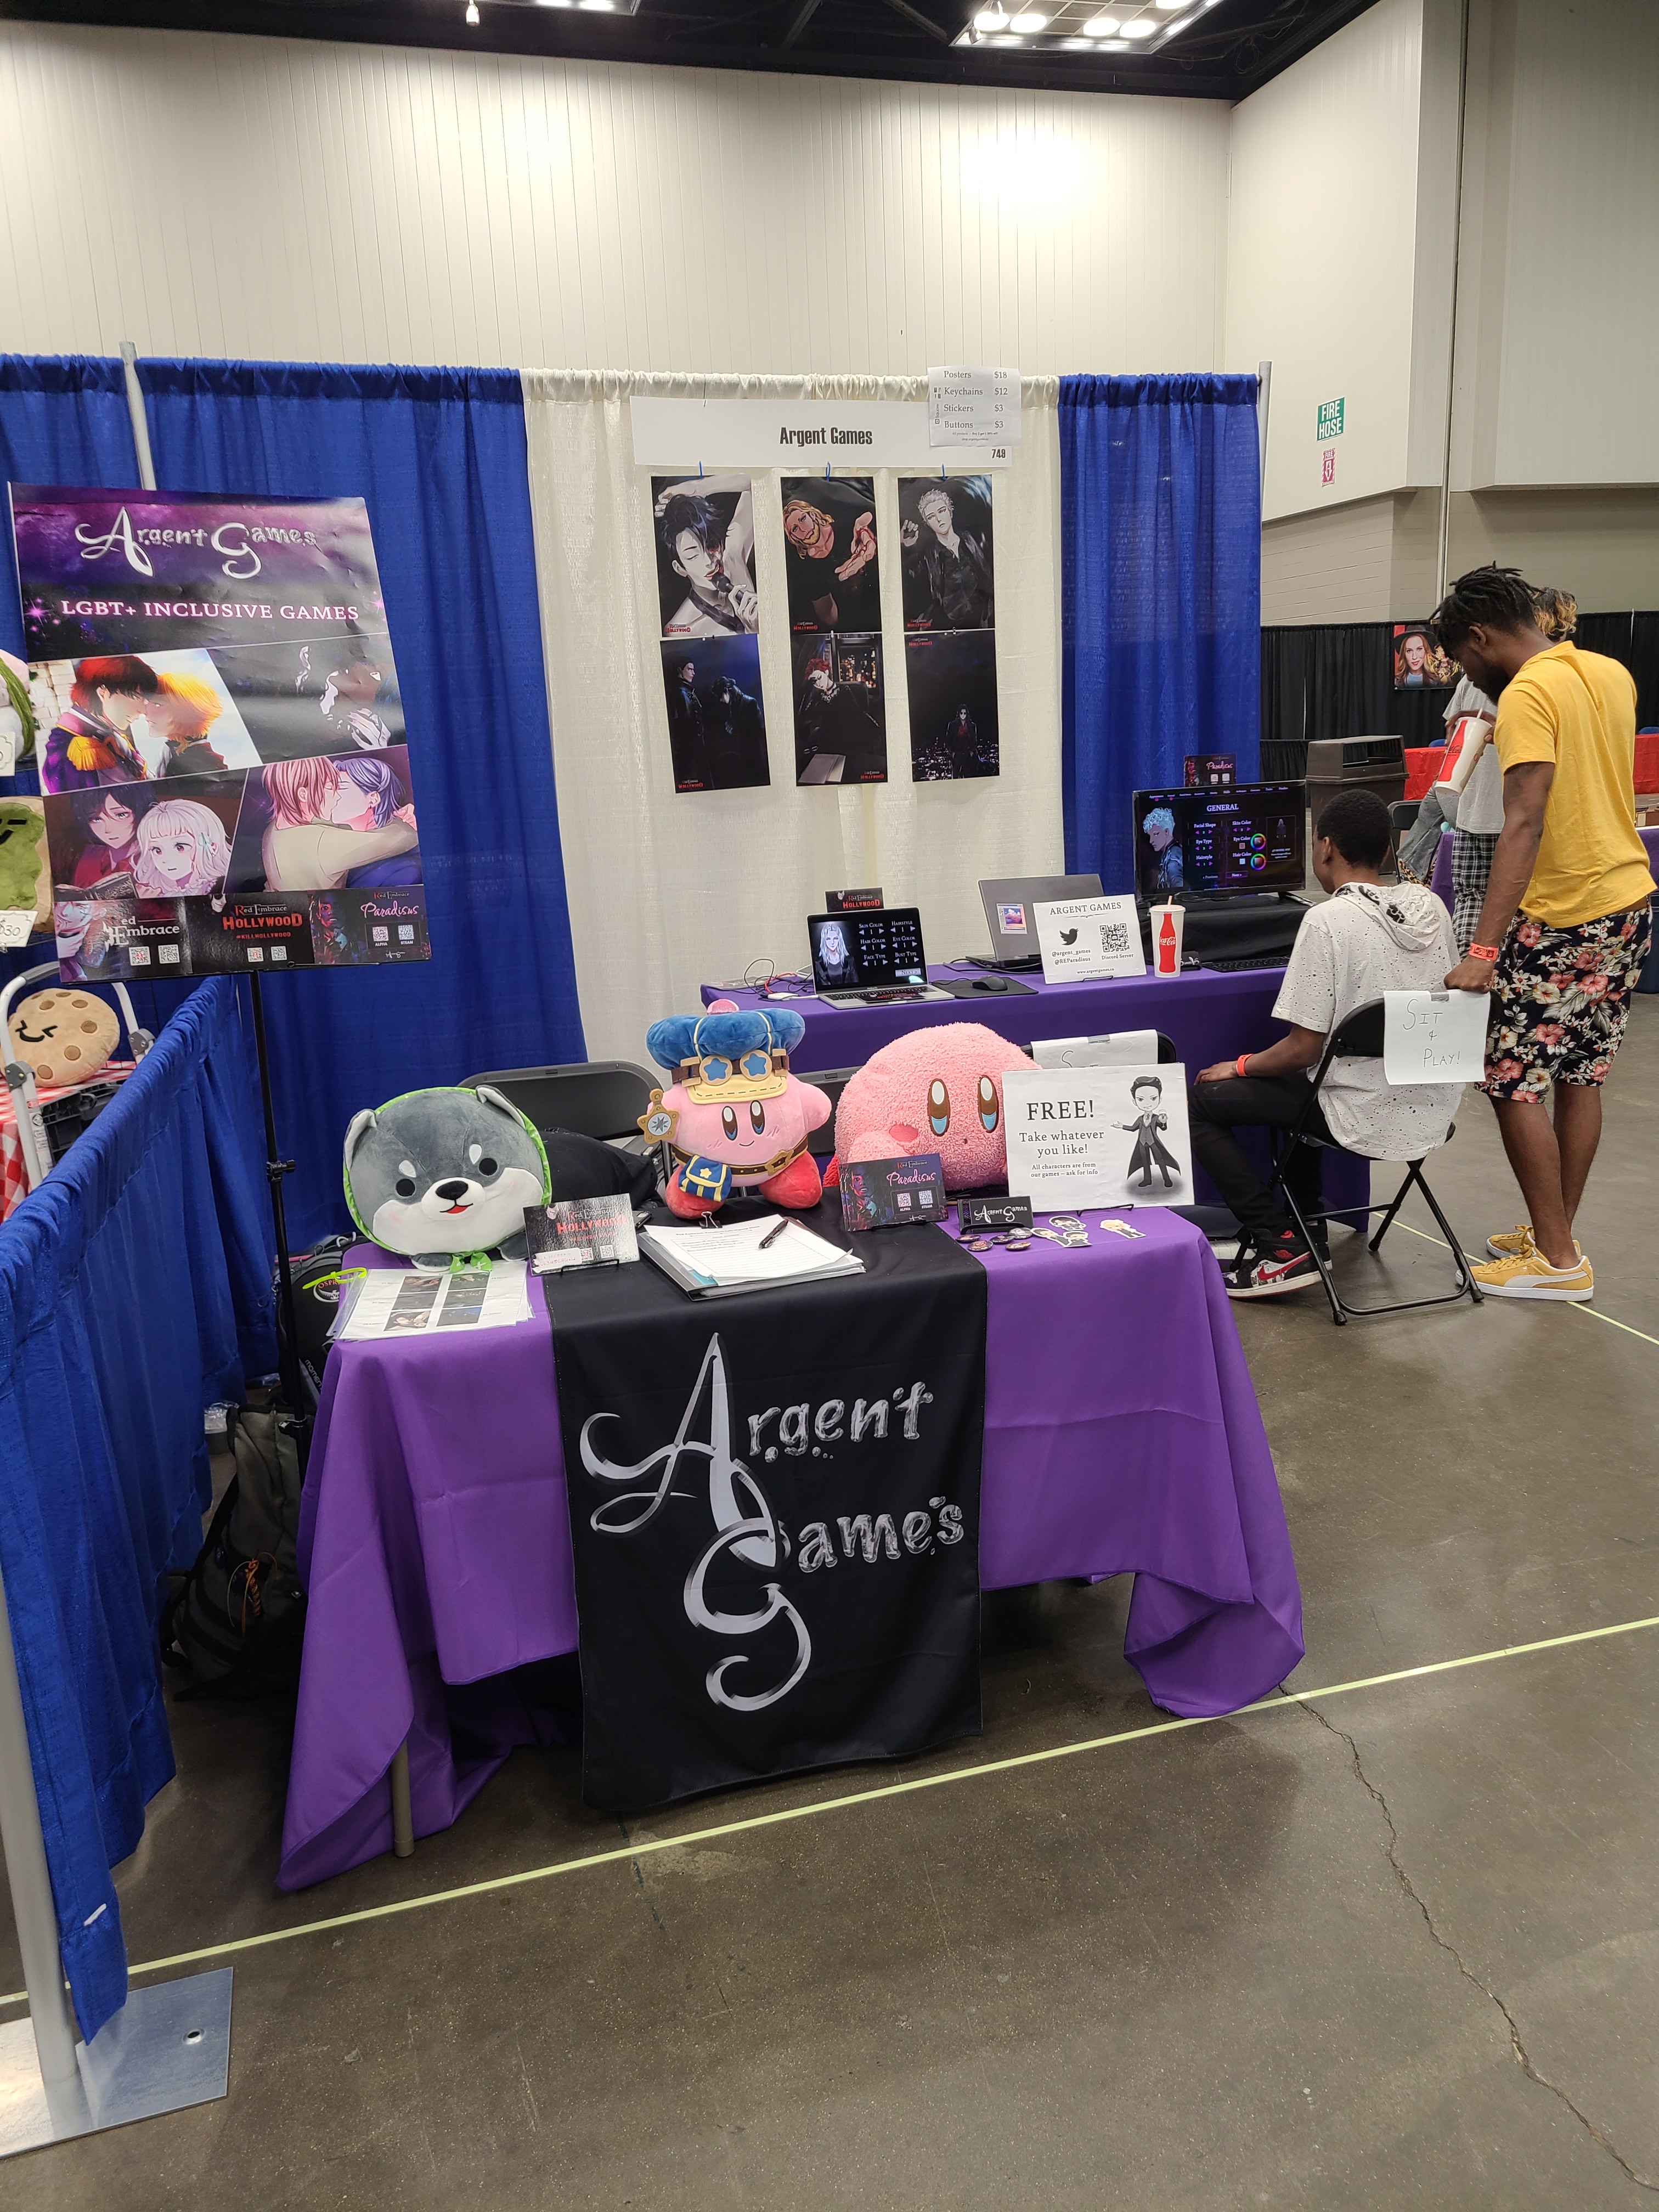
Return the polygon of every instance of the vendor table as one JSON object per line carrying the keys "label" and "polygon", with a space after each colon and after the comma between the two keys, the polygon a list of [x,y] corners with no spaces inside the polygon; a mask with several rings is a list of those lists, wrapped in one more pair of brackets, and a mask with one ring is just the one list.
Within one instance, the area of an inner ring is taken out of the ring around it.
{"label": "vendor table", "polygon": [[[1025,1050],[1033,1040],[1152,1029],[1170,1037],[1190,1081],[1203,1066],[1264,1048],[1284,1032],[1271,1013],[1285,972],[1277,966],[1264,969],[1188,970],[1174,978],[1152,975],[1049,986],[1038,973],[1010,979],[1027,987],[1024,992],[981,993],[936,1001],[899,1001],[883,1006],[837,1006],[812,997],[784,1001],[804,1018],[806,1035],[790,1054],[791,1066],[799,1074],[860,1066],[883,1046],[911,1030],[948,1023],[978,1022]],[[1370,1199],[1370,1162],[1333,1149],[1323,1158],[1327,1203],[1358,1208]],[[726,996],[744,1008],[773,1005],[751,990],[701,986],[703,1004]],[[933,981],[960,983],[981,972],[961,963],[929,966]],[[1253,1132],[1244,1140],[1266,1173],[1267,1145]],[[1215,1200],[1213,1189],[1200,1174],[1198,1190],[1207,1202]]]}
{"label": "vendor table", "polygon": [[[552,1346],[539,1281],[531,1279],[532,1322],[507,1330],[342,1344],[331,1352],[305,1492],[300,1556],[309,1604],[279,1881],[297,1889],[386,1851],[392,1844],[390,1765],[406,1738],[416,1833],[451,1824],[515,1744],[538,1741],[538,1724],[504,1674],[577,1647],[577,1619]],[[1125,1650],[1159,1704],[1184,1715],[1232,1711],[1283,1680],[1302,1656],[1299,1594],[1270,1453],[1218,1267],[1202,1237],[1177,1217],[1144,1211],[1134,1242],[1093,1229],[1090,1248],[989,1251],[985,1440],[981,1484],[981,1583],[987,1589],[1134,1571]],[[648,1307],[665,1285],[641,1261],[641,1357],[649,1357]],[[871,1232],[884,1237],[943,1234],[920,1228]],[[388,1259],[360,1248],[358,1263]]]}
{"label": "vendor table", "polygon": [[[1408,801],[1425,799],[1444,759],[1444,746],[1405,749],[1407,779],[1404,798]],[[1638,732],[1635,741],[1633,792],[1644,794],[1659,793],[1659,732]]]}

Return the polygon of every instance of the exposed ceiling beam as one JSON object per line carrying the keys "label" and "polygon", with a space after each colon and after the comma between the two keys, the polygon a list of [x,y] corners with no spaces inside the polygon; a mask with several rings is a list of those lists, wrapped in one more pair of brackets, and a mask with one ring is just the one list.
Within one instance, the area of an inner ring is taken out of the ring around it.
{"label": "exposed ceiling beam", "polygon": [[948,46],[951,42],[951,34],[927,15],[904,0],[885,0],[885,4],[893,11],[927,33],[939,42]]}
{"label": "exposed ceiling beam", "polygon": [[801,3],[788,27],[781,43],[781,50],[787,50],[793,46],[807,26],[821,3],[821,0],[801,0]]}

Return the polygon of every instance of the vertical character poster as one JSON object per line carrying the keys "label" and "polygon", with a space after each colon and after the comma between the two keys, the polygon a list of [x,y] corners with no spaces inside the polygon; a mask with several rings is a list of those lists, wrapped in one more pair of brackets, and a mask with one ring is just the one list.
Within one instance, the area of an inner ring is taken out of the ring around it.
{"label": "vertical character poster", "polygon": [[[30,664],[61,975],[70,981],[428,957],[422,866],[400,696],[365,504],[359,498],[313,501],[10,486],[11,504]],[[409,937],[355,929],[343,947],[334,918],[374,898],[395,898]]]}
{"label": "vertical character poster", "polygon": [[885,782],[887,769],[878,558],[873,477],[783,477],[781,487],[793,659],[798,784]]}
{"label": "vertical character poster", "polygon": [[761,686],[758,637],[760,606],[754,580],[753,492],[748,474],[728,472],[652,479],[653,542],[659,601],[660,652],[675,789],[690,792],[766,786],[770,781]]}
{"label": "vertical character poster", "polygon": [[1392,632],[1393,678],[1395,689],[1449,689],[1455,685],[1459,671],[1437,642],[1427,623],[1395,623]]}
{"label": "vertical character poster", "polygon": [[977,477],[902,477],[898,481],[906,665],[914,781],[949,781],[1000,775],[991,479]]}
{"label": "vertical character poster", "polygon": [[885,783],[888,771],[880,635],[832,633],[792,638],[797,785]]}

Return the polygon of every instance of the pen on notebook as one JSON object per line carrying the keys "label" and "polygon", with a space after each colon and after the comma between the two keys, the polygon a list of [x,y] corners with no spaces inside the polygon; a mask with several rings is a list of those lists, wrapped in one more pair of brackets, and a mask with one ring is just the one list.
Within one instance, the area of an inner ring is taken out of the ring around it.
{"label": "pen on notebook", "polygon": [[787,1217],[781,1217],[775,1224],[760,1241],[757,1249],[765,1250],[779,1237],[787,1225]]}

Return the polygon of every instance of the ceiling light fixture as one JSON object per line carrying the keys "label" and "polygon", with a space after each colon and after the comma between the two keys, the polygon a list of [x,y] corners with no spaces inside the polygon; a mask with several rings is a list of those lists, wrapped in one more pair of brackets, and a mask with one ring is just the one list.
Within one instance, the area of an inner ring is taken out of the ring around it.
{"label": "ceiling light fixture", "polygon": [[974,28],[987,34],[1003,31],[1006,27],[1008,20],[1007,15],[1000,0],[994,0],[994,4],[978,12],[974,18]]}
{"label": "ceiling light fixture", "polygon": [[469,0],[465,13],[465,21],[469,27],[477,27],[480,21],[479,10],[476,0]]}
{"label": "ceiling light fixture", "polygon": [[578,5],[581,9],[591,12],[613,12],[614,0],[578,0]]}
{"label": "ceiling light fixture", "polygon": [[1115,36],[1120,29],[1119,19],[1109,14],[1101,14],[1086,21],[1082,27],[1085,36],[1094,39]]}
{"label": "ceiling light fixture", "polygon": [[1127,40],[1143,40],[1155,35],[1158,26],[1151,21],[1138,19],[1124,24],[1122,35]]}
{"label": "ceiling light fixture", "polygon": [[1047,27],[1048,17],[1037,10],[1025,10],[1012,17],[1011,28],[1022,34],[1030,35],[1040,33]]}

